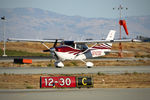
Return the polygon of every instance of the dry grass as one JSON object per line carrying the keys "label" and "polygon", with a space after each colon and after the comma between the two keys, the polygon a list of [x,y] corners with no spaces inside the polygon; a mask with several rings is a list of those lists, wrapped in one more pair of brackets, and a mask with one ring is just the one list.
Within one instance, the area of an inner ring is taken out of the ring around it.
{"label": "dry grass", "polygon": [[[133,57],[142,58],[146,57],[150,58],[150,42],[143,42],[139,43],[122,43],[123,50],[127,51],[131,51],[127,53],[123,53],[123,57]],[[46,49],[41,43],[29,42],[9,42],[7,43],[6,43],[8,51],[9,50],[13,50],[24,51],[34,53],[41,53],[46,54],[41,51],[45,49]],[[145,60],[140,60],[138,61],[91,61],[93,62],[95,66],[133,66],[146,65],[150,65],[150,61],[149,60],[143,61]],[[54,62],[53,60],[49,62],[47,61],[37,62],[33,62],[33,64],[31,64],[25,65],[27,64],[22,65],[14,64],[11,62],[0,62],[0,66],[12,66],[16,67],[33,66],[38,66],[45,67],[54,66]],[[64,61],[65,66],[85,66],[85,64],[83,62],[79,61]],[[111,53],[107,55],[106,54],[105,58],[109,57],[116,58],[114,57],[118,58],[118,54],[116,53]],[[112,51],[113,50],[118,50],[118,43],[113,43]],[[47,47],[51,47],[54,45],[50,43],[47,43],[45,44],[49,46]],[[0,48],[2,49],[3,47],[2,42],[0,42]]]}
{"label": "dry grass", "polygon": [[[145,42],[137,43],[133,42],[135,43],[122,43],[122,46],[123,50],[130,51],[130,53],[123,53],[123,57],[150,57],[150,42]],[[7,42],[6,45],[8,50],[12,50],[23,51],[34,53],[42,53],[43,50],[46,49],[41,43],[35,42],[37,43],[33,42]],[[109,55],[103,56],[106,57],[118,57],[118,54],[116,53],[110,53]],[[118,50],[118,45],[120,44],[116,43],[113,43],[112,51],[113,50]],[[47,43],[45,44],[49,46],[47,47],[51,47],[54,45],[51,43]],[[2,50],[3,46],[3,44],[1,41],[0,43],[0,47]]]}
{"label": "dry grass", "polygon": [[[9,50],[25,51],[27,52],[36,53],[41,53],[44,49],[48,49],[44,47],[41,43],[37,42],[7,42],[6,44],[6,48]],[[47,43],[45,44],[49,47],[52,47],[53,44],[49,43]],[[0,43],[0,47],[2,50],[3,46],[3,44],[1,41]]]}
{"label": "dry grass", "polygon": [[32,74],[27,75],[9,74],[0,74],[0,89],[39,89],[40,87],[40,76],[78,76],[88,76],[93,78],[94,84],[94,88],[150,88],[150,74],[146,74],[134,73],[130,74],[128,73],[124,73],[126,74],[114,75],[96,74],[75,74],[71,75],[65,74],[62,75],[58,74],[46,74],[40,75],[42,74],[34,75],[30,75]]}
{"label": "dry grass", "polygon": [[141,74],[135,73],[131,74],[125,73],[127,74],[115,75],[102,75],[94,77],[94,87],[101,88],[149,88],[150,86],[150,74]]}
{"label": "dry grass", "polygon": [[[133,42],[135,43],[122,43],[122,49],[125,51],[130,51],[127,53],[123,53],[123,57],[143,57],[141,58],[146,57],[150,57],[150,42],[145,42],[137,43]],[[118,43],[114,43],[112,47],[112,50],[118,50],[118,46],[119,44]],[[118,57],[118,56],[117,52],[116,54],[111,53],[113,54],[107,55],[105,56],[107,57]]]}

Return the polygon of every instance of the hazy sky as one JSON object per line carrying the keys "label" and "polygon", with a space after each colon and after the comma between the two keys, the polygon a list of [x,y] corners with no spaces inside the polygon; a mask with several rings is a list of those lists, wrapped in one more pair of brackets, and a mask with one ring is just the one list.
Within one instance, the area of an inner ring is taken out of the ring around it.
{"label": "hazy sky", "polygon": [[124,16],[135,16],[150,15],[150,0],[0,0],[0,8],[10,8],[25,7],[40,8],[46,10],[52,11],[63,14],[72,16],[77,15],[87,17],[94,17],[99,18],[97,17],[114,18],[119,17],[119,11],[116,9],[117,10],[113,10],[114,6],[116,8],[121,4],[125,7],[128,7],[128,11],[124,10],[123,13]]}

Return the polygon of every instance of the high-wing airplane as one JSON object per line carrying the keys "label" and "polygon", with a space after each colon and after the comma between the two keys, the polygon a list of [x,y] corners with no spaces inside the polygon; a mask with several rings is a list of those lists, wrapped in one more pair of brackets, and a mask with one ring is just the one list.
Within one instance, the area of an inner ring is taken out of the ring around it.
{"label": "high-wing airplane", "polygon": [[[43,51],[47,52],[47,51],[51,53],[56,61],[55,62],[55,66],[60,68],[65,66],[64,65],[62,62],[62,61],[67,60],[79,60],[85,63],[88,68],[90,68],[94,66],[95,65],[91,62],[88,62],[84,61],[85,59],[97,57],[106,55],[107,53],[111,52],[112,44],[114,42],[138,42],[139,40],[128,39],[124,40],[114,40],[115,32],[117,31],[111,29],[106,39],[104,40],[95,40],[77,41],[66,41],[62,39],[49,39],[45,40],[29,39],[19,39],[9,38],[8,41],[20,41],[27,42],[25,41],[32,42],[40,42],[48,49]],[[49,48],[48,46],[44,44],[45,42],[54,43],[53,47]],[[95,44],[90,47],[89,48],[86,44],[89,43],[93,43]],[[59,43],[62,45],[57,46],[57,43]]]}

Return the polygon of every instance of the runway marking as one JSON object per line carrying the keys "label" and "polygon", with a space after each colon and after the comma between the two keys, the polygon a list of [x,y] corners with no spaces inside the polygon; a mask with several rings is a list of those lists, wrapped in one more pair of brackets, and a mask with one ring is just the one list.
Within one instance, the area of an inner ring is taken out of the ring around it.
{"label": "runway marking", "polygon": [[149,100],[150,97],[149,92],[150,94],[150,89],[145,88],[141,88],[133,89],[135,88],[125,89],[106,89],[100,88],[98,89],[63,89],[65,90],[59,89],[47,89],[49,90],[43,89],[35,89],[25,90],[27,89],[21,90],[4,90],[0,91],[0,96],[2,100],[11,100],[9,99],[16,100],[20,99],[23,100],[29,100],[33,99],[40,100],[45,100],[50,99],[54,100],[58,99],[65,100],[69,99],[74,100],[80,99],[87,100],[93,100],[91,99],[98,100],[132,100]]}

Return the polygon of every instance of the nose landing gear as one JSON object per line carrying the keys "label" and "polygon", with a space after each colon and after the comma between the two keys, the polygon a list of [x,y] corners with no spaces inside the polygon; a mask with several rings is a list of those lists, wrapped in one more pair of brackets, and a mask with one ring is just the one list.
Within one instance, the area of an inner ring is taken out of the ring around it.
{"label": "nose landing gear", "polygon": [[80,60],[86,64],[87,68],[91,68],[95,65],[91,62],[87,62],[83,60]]}

